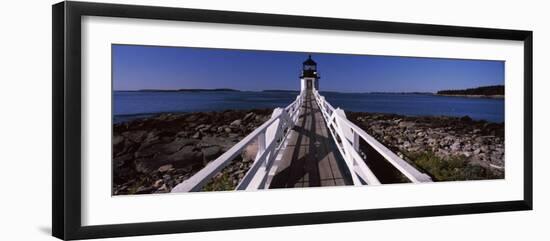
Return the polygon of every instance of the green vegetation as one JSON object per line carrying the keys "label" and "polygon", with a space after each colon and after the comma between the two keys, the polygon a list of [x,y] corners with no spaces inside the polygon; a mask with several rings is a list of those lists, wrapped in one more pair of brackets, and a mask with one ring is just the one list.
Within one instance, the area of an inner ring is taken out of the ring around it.
{"label": "green vegetation", "polygon": [[233,182],[228,173],[220,173],[220,175],[215,176],[212,180],[203,187],[202,191],[226,191],[233,190],[237,187],[233,184]]}
{"label": "green vegetation", "polygon": [[434,181],[448,181],[471,180],[494,179],[500,178],[486,168],[476,164],[468,163],[465,156],[457,156],[447,159],[443,159],[437,156],[432,152],[417,152],[413,153],[406,153],[406,156],[418,167],[423,170],[432,177]]}

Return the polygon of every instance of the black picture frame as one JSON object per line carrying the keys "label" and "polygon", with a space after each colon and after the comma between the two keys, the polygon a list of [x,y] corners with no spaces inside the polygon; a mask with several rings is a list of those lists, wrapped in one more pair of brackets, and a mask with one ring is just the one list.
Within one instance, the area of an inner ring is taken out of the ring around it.
{"label": "black picture frame", "polygon": [[[253,13],[159,7],[82,2],[61,2],[52,6],[53,42],[52,47],[53,77],[53,135],[52,230],[53,236],[63,239],[80,239],[159,234],[299,225],[434,216],[526,210],[532,210],[532,116],[533,104],[532,71],[533,35],[532,31],[498,29],[375,21]],[[137,219],[136,223],[92,226],[82,226],[81,221],[81,73],[81,20],[82,16],[96,16],[220,23],[336,30],[363,31],[371,32],[492,39],[524,41],[524,190],[523,199],[498,202],[472,203],[430,206],[325,212],[190,220],[140,223]]]}

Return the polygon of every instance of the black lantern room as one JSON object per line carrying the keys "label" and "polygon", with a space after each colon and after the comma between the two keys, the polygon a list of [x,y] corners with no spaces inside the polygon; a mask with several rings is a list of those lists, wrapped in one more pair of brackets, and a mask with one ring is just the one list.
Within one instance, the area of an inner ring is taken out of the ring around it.
{"label": "black lantern room", "polygon": [[302,73],[300,77],[301,78],[312,78],[319,79],[320,77],[317,71],[317,64],[311,57],[311,55],[309,55],[307,60],[303,62],[303,66]]}

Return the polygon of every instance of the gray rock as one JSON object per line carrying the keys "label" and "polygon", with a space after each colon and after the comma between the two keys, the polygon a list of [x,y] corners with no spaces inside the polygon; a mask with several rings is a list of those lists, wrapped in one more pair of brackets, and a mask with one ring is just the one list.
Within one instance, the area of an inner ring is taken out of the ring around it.
{"label": "gray rock", "polygon": [[164,184],[159,188],[158,187],[157,192],[162,193],[166,193],[170,191],[168,187],[167,188],[166,184]]}
{"label": "gray rock", "polygon": [[122,136],[116,135],[118,136],[114,136],[112,140],[112,145],[115,146],[115,147],[120,145],[123,144],[124,140],[124,137]]}
{"label": "gray rock", "polygon": [[235,143],[235,142],[227,138],[223,137],[217,137],[205,136],[205,138],[204,136],[199,144],[204,147],[213,146],[217,146],[221,147],[223,151],[225,151],[232,147]]}
{"label": "gray rock", "polygon": [[154,188],[153,187],[149,187],[141,186],[136,190],[136,194],[148,194],[153,192],[154,190]]}
{"label": "gray rock", "polygon": [[206,147],[201,150],[203,154],[203,157],[205,161],[209,161],[213,160],[219,156],[221,153],[222,155],[221,147],[217,146],[208,146],[210,147]]}
{"label": "gray rock", "polygon": [[230,126],[236,127],[240,126],[242,121],[239,119],[236,120],[232,122],[231,122]]}
{"label": "gray rock", "polygon": [[194,131],[198,131],[207,125],[204,124],[201,124],[194,128],[196,130]]}
{"label": "gray rock", "polygon": [[158,171],[162,173],[162,172],[166,172],[172,170],[173,170],[173,166],[172,164],[168,164],[166,165],[160,166],[158,169]]}
{"label": "gray rock", "polygon": [[129,153],[122,155],[118,156],[113,159],[113,162],[116,167],[120,167],[124,165],[128,162],[130,161],[134,158],[133,153]]}
{"label": "gray rock", "polygon": [[194,144],[198,142],[197,140],[182,138],[178,138],[173,141],[169,143],[158,143],[151,145],[142,145],[135,153],[135,158],[146,157],[150,157],[160,155],[168,155],[174,153],[178,151],[185,146]]}
{"label": "gray rock", "polygon": [[194,146],[184,146],[182,149],[172,154],[158,153],[151,156],[139,157],[134,160],[135,168],[138,172],[147,173],[151,172],[155,170],[164,165],[171,164],[175,167],[182,167],[197,164],[202,164],[203,161],[202,152],[198,151]]}
{"label": "gray rock", "polygon": [[148,132],[146,136],[145,137],[144,143],[145,142],[152,142],[157,140],[161,137],[159,137],[159,132],[158,132],[154,130],[149,132]]}
{"label": "gray rock", "polygon": [[197,162],[202,162],[202,156],[203,158],[202,152],[196,150],[194,146],[186,146],[179,150],[178,152],[174,153],[168,157],[168,161],[172,162],[176,162],[182,164]]}
{"label": "gray rock", "polygon": [[204,125],[203,127],[199,129],[199,131],[204,132],[211,128],[211,126],[209,123],[208,125]]}
{"label": "gray rock", "polygon": [[131,131],[123,132],[122,135],[123,136],[127,138],[131,141],[135,143],[140,143],[146,136],[147,132],[142,130],[139,130],[135,131]]}
{"label": "gray rock", "polygon": [[255,115],[253,112],[251,112],[247,114],[243,119],[243,120],[247,121],[251,119],[254,119]]}
{"label": "gray rock", "polygon": [[411,128],[415,126],[415,123],[413,122],[404,121],[400,122],[398,126],[402,128]]}
{"label": "gray rock", "polygon": [[253,161],[255,158],[258,152],[258,145],[257,141],[252,142],[252,143],[245,147],[245,149],[242,153],[241,155],[244,162],[246,162]]}
{"label": "gray rock", "polygon": [[174,141],[167,144],[164,144],[163,149],[163,151],[169,154],[169,153],[173,153],[179,151],[182,147],[190,145],[194,145],[199,142],[198,141],[193,139],[183,138],[176,138]]}
{"label": "gray rock", "polygon": [[454,142],[450,147],[451,150],[454,151],[458,151],[460,149],[461,145],[461,143],[457,141],[458,142]]}
{"label": "gray rock", "polygon": [[158,180],[154,182],[153,186],[154,188],[158,188],[162,185],[164,184],[164,180],[162,179],[158,179]]}

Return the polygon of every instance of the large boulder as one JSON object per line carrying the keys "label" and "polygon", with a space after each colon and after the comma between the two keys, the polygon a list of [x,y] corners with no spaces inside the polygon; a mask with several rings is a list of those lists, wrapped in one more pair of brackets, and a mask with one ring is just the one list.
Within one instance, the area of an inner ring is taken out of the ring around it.
{"label": "large boulder", "polygon": [[160,167],[168,164],[172,164],[173,166],[178,168],[182,167],[191,166],[201,163],[202,164],[203,159],[202,152],[193,146],[189,145],[183,147],[178,151],[171,154],[163,153],[158,152],[150,156],[137,157],[135,160],[135,165],[136,171],[144,173],[148,173],[156,170]]}
{"label": "large boulder", "polygon": [[209,162],[215,159],[220,156],[223,152],[222,153],[222,148],[219,146],[207,146],[209,147],[205,147],[201,150],[202,152],[205,163]]}
{"label": "large boulder", "polygon": [[238,120],[233,120],[235,121],[231,122],[230,126],[235,127],[239,127],[241,125],[242,121],[240,119],[236,119]]}
{"label": "large boulder", "polygon": [[196,145],[202,147],[217,146],[221,147],[222,151],[224,152],[231,148],[232,146],[236,144],[236,142],[227,138],[223,137],[218,137],[206,136],[201,139],[201,141]]}
{"label": "large boulder", "polygon": [[198,142],[198,140],[183,138],[177,138],[173,141],[168,143],[159,142],[155,144],[151,145],[143,145],[136,151],[135,155],[137,158],[142,157],[150,157],[156,155],[168,155],[176,152],[180,150],[185,146],[192,146]]}
{"label": "large boulder", "polygon": [[190,165],[197,163],[202,163],[203,157],[203,155],[201,151],[197,148],[193,146],[185,146],[180,150],[168,156],[167,160],[172,163],[176,166],[180,167]]}
{"label": "large boulder", "polygon": [[244,150],[241,155],[243,160],[243,161],[248,162],[246,161],[251,161],[255,160],[255,158],[258,152],[258,143],[257,141],[253,141],[253,142],[246,146]]}
{"label": "large boulder", "polygon": [[126,137],[126,138],[135,143],[139,143],[147,136],[147,132],[143,130],[136,130],[134,131],[127,131],[122,133],[122,136]]}

